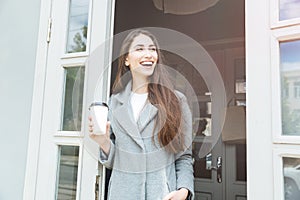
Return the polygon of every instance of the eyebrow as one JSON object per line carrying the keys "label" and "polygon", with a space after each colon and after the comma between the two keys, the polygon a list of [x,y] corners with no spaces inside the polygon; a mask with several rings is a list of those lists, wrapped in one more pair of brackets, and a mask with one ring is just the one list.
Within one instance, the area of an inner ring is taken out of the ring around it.
{"label": "eyebrow", "polygon": [[[134,48],[137,47],[144,47],[146,45],[142,44],[138,44],[134,46]],[[157,47],[153,44],[149,45],[149,47],[151,47],[153,46],[154,47]]]}

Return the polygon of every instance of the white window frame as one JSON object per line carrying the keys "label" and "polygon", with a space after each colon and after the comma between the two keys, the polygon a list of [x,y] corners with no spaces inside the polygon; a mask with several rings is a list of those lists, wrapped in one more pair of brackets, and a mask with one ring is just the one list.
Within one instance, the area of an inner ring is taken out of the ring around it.
{"label": "white window frame", "polygon": [[274,170],[274,184],[274,191],[276,191],[276,195],[274,195],[274,200],[281,200],[285,199],[284,182],[283,162],[283,157],[300,158],[300,153],[299,155],[300,150],[300,146],[277,145],[276,145],[275,144],[273,152]]}
{"label": "white window frame", "polygon": [[[280,0],[269,0],[270,10],[269,9],[270,19],[270,28],[269,32],[270,38],[270,61],[271,83],[270,87],[271,93],[271,103],[272,111],[271,118],[272,123],[271,125],[272,141],[271,145],[273,153],[272,160],[273,158],[273,177],[274,181],[273,188],[273,200],[281,200],[285,198],[284,184],[283,161],[283,157],[300,158],[300,136],[292,136],[282,135],[282,131],[281,98],[282,100],[281,93],[280,62],[280,42],[284,42],[294,40],[300,40],[300,17],[286,20],[279,21],[279,17],[280,7],[279,9]],[[289,97],[294,96],[294,90],[292,93],[290,90],[291,84],[289,84]]]}
{"label": "white window frame", "polygon": [[300,25],[295,26],[287,27],[284,28],[272,30],[271,41],[270,39],[271,59],[271,79],[272,83],[271,86],[272,103],[271,101],[272,107],[272,123],[273,143],[283,143],[300,144],[300,136],[292,136],[282,135],[282,130],[281,107],[281,91],[280,68],[280,48],[278,43],[293,40],[300,40]]}
{"label": "white window frame", "polygon": [[[55,138],[56,152],[56,156],[54,156],[58,159],[60,158],[59,153],[59,146],[77,146],[79,147],[78,164],[77,178],[76,193],[76,199],[80,199],[81,195],[80,196],[81,182],[81,178],[83,162],[83,156],[82,158],[83,153],[83,149],[82,140],[77,138],[72,138],[67,140],[60,138]],[[59,163],[61,163],[57,161],[58,165],[56,167],[55,171],[57,172],[56,177],[56,182],[53,194],[54,192],[56,197],[57,193],[59,177]]]}
{"label": "white window frame", "polygon": [[300,17],[291,19],[285,20],[280,21],[279,15],[280,9],[280,0],[270,0],[270,22],[271,28],[280,28],[292,25],[295,25],[300,24]]}

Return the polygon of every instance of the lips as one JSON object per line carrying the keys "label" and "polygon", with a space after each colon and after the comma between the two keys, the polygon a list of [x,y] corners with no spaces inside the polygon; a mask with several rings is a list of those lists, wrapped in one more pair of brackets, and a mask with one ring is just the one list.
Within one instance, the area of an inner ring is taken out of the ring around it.
{"label": "lips", "polygon": [[141,64],[141,65],[146,67],[150,67],[155,63],[152,61],[143,61],[139,63]]}

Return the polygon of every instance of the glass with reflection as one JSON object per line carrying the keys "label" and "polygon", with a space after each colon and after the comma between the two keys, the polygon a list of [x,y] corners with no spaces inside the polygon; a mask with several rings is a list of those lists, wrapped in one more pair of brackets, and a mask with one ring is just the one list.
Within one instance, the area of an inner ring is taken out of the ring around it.
{"label": "glass with reflection", "polygon": [[75,200],[76,198],[77,186],[78,168],[79,152],[79,147],[77,146],[59,146],[59,160],[58,162],[59,164],[56,190],[56,200],[65,200],[70,199]]}
{"label": "glass with reflection", "polygon": [[65,131],[81,131],[82,113],[83,100],[84,80],[84,67],[68,67],[66,68],[65,69],[65,77],[64,100],[63,108],[62,126],[62,130]]}
{"label": "glass with reflection", "polygon": [[300,50],[300,40],[294,40],[292,41],[280,42],[280,65],[281,87],[281,105],[282,127],[282,135],[296,135],[300,136],[300,58],[299,54]]}
{"label": "glass with reflection", "polygon": [[300,0],[280,0],[280,2],[279,7],[280,5],[279,12],[279,20],[287,20],[295,18],[299,18],[300,16]]}
{"label": "glass with reflection", "polygon": [[89,0],[70,0],[69,10],[68,31],[67,36],[66,53],[82,52],[86,52],[88,32],[89,4]]}
{"label": "glass with reflection", "polygon": [[283,168],[284,184],[284,188],[285,200],[299,200],[300,198],[300,158],[296,158],[284,157],[283,160]]}

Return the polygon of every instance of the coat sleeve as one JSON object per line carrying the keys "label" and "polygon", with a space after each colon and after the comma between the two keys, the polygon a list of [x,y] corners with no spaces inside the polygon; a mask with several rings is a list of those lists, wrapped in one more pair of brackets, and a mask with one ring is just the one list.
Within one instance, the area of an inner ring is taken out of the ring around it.
{"label": "coat sleeve", "polygon": [[[99,154],[99,162],[105,166],[106,168],[111,169],[113,168],[114,159],[115,151],[115,136],[113,132],[112,126],[111,124],[110,131],[110,149],[108,155],[100,148],[99,149],[100,153]],[[108,119],[109,121],[111,118],[112,109],[113,109],[111,105],[112,98],[111,97],[108,103],[109,108]]]}
{"label": "coat sleeve", "polygon": [[184,188],[188,189],[189,190],[189,194],[188,199],[194,199],[194,180],[193,169],[192,148],[192,115],[188,104],[186,98],[182,93],[180,96],[181,107],[182,113],[182,130],[184,134],[185,144],[185,150],[184,150],[180,152],[175,155],[175,167],[176,171],[177,189]]}

